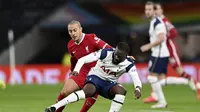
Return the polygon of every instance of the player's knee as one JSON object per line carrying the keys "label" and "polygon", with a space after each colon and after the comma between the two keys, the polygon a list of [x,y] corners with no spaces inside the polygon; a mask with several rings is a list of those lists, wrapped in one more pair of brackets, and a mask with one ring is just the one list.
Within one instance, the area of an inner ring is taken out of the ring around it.
{"label": "player's knee", "polygon": [[154,83],[158,81],[158,78],[155,76],[148,75],[147,80],[148,78],[149,83]]}
{"label": "player's knee", "polygon": [[85,93],[86,97],[93,97],[95,95],[96,91],[96,89],[94,85],[89,83],[85,85],[83,89],[83,90]]}
{"label": "player's knee", "polygon": [[86,98],[91,97],[93,97],[95,94],[95,92],[91,91],[86,90],[88,91],[84,90]]}
{"label": "player's knee", "polygon": [[114,95],[118,94],[123,95],[125,96],[127,92],[125,89],[126,88],[120,87],[117,86],[114,90],[111,91],[115,94]]}
{"label": "player's knee", "polygon": [[61,92],[62,95],[64,96],[68,96],[70,93],[67,89],[63,89]]}
{"label": "player's knee", "polygon": [[182,74],[184,71],[184,69],[180,66],[176,68],[176,71],[178,74]]}
{"label": "player's knee", "polygon": [[127,92],[125,88],[120,84],[117,85],[122,89],[120,89],[121,93],[121,95],[126,95]]}
{"label": "player's knee", "polygon": [[66,88],[64,87],[61,92],[62,95],[67,96],[73,92],[75,91],[71,90],[71,88]]}

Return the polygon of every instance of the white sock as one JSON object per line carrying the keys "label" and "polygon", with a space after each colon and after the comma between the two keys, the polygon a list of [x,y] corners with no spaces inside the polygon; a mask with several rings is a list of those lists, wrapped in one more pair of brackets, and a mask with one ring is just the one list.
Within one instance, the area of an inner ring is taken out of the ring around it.
{"label": "white sock", "polygon": [[158,98],[155,92],[153,92],[152,90],[151,95],[154,99],[158,100]]}
{"label": "white sock", "polygon": [[68,96],[62,100],[53,105],[52,106],[56,108],[56,110],[61,107],[67,105],[67,104],[79,101],[81,99],[85,99],[85,94],[83,90],[79,90],[81,91],[77,91],[73,93],[72,93]]}
{"label": "white sock", "polygon": [[159,103],[161,103],[166,104],[166,100],[164,95],[162,89],[161,85],[157,78],[158,77],[152,76],[148,76],[148,79],[151,84],[153,91],[153,93],[154,91],[156,95]]}
{"label": "white sock", "polygon": [[162,90],[161,84],[158,82],[151,84],[152,86],[153,91],[155,92],[158,99],[159,104],[160,103],[162,103],[166,104],[166,100],[164,94]]}
{"label": "white sock", "polygon": [[189,83],[188,79],[183,78],[179,77],[167,77],[164,79],[160,80],[160,84],[163,86],[167,84],[185,84],[185,85]]}
{"label": "white sock", "polygon": [[111,104],[111,106],[109,112],[119,112],[124,102],[125,98],[125,96],[124,95],[116,94]]}

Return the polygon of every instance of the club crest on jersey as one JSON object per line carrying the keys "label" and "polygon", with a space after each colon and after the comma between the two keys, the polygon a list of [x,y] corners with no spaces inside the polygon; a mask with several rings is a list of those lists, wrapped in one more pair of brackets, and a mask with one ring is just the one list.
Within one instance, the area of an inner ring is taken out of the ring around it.
{"label": "club crest on jersey", "polygon": [[89,50],[88,46],[85,47],[85,48],[85,49],[88,54]]}
{"label": "club crest on jersey", "polygon": [[96,42],[97,43],[101,40],[97,37],[94,38]]}

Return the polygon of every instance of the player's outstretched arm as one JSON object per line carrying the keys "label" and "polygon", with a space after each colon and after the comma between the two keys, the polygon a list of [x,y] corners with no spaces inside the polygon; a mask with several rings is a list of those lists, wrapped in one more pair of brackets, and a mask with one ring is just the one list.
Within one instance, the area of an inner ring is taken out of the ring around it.
{"label": "player's outstretched arm", "polygon": [[87,55],[79,59],[78,62],[77,62],[75,67],[74,70],[75,71],[79,73],[80,70],[82,66],[86,63],[88,63],[96,61],[100,58],[101,50],[94,52]]}
{"label": "player's outstretched arm", "polygon": [[135,66],[133,66],[128,72],[131,76],[132,80],[134,84],[135,90],[134,89],[135,98],[138,99],[142,96],[141,95],[142,84],[140,80]]}

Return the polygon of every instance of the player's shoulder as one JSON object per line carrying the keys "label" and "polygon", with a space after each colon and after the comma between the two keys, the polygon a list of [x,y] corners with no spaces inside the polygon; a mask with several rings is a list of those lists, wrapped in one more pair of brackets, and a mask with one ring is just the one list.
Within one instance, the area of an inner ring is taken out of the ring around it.
{"label": "player's shoulder", "polygon": [[99,38],[95,35],[97,34],[91,33],[89,34],[85,34],[85,38],[87,39],[84,39],[88,41],[86,42],[92,42],[92,43],[99,40]]}
{"label": "player's shoulder", "polygon": [[163,22],[162,18],[158,17],[155,17],[152,22],[153,24],[154,29],[158,24],[163,24]]}
{"label": "player's shoulder", "polygon": [[114,53],[114,48],[104,48],[106,49],[102,49],[101,52],[100,58],[101,60],[106,58],[108,54],[112,53],[113,51]]}
{"label": "player's shoulder", "polygon": [[131,63],[134,64],[134,62],[131,58],[127,56],[126,60]]}
{"label": "player's shoulder", "polygon": [[164,21],[168,21],[170,20],[166,17],[163,17],[162,20]]}
{"label": "player's shoulder", "polygon": [[126,72],[128,72],[134,65],[134,61],[129,57],[126,58],[128,66],[126,68]]}
{"label": "player's shoulder", "polygon": [[164,17],[163,20],[165,23],[171,23],[171,21],[166,17]]}
{"label": "player's shoulder", "polygon": [[90,34],[85,34],[85,38],[90,39],[92,39],[96,37],[97,38],[96,34],[92,33],[88,33]]}

